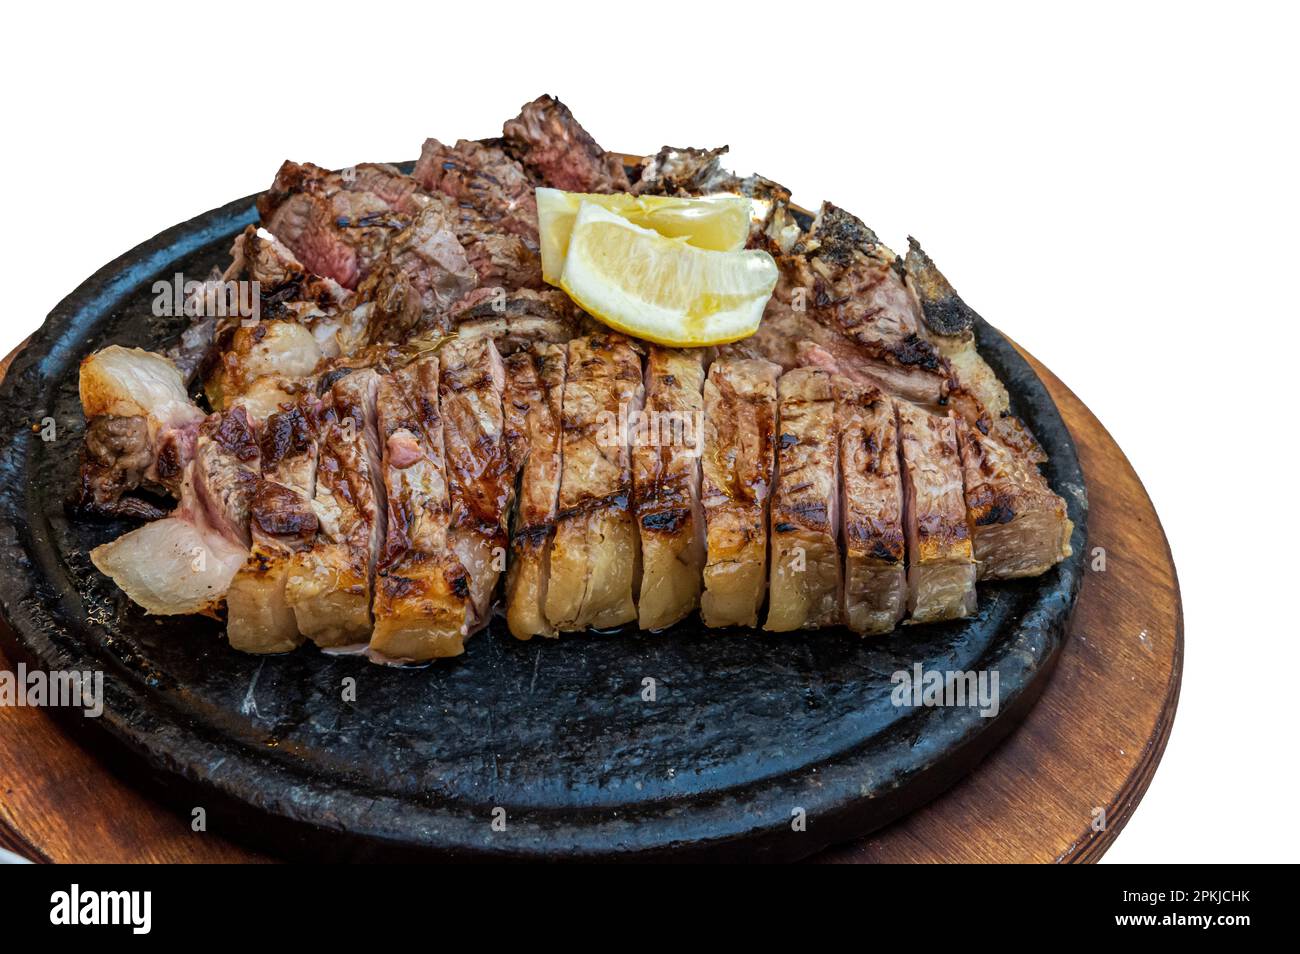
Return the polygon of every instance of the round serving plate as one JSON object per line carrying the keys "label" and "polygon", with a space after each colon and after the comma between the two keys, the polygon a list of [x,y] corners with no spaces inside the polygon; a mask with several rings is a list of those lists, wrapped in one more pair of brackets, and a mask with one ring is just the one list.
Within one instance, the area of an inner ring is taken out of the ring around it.
{"label": "round serving plate", "polygon": [[[392,669],[307,648],[277,657],[253,657],[230,650],[212,619],[147,617],[89,564],[88,550],[130,528],[129,523],[71,521],[63,507],[74,486],[83,425],[77,394],[77,364],[87,353],[112,343],[160,349],[176,337],[185,319],[154,316],[152,283],[179,273],[198,279],[227,262],[230,242],[256,215],[250,196],[172,228],[106,266],[58,305],[14,362],[0,389],[0,604],[9,654],[44,669],[104,672],[104,710],[97,719],[60,709],[85,743],[185,811],[203,807],[208,825],[268,851],[325,858],[594,859],[640,858],[795,859],[872,831],[925,803],[965,774],[1025,716],[1053,670],[1083,573],[1088,503],[1073,441],[1044,385],[1011,344],[987,324],[977,328],[981,352],[1012,392],[1013,405],[1051,456],[1044,470],[1074,520],[1073,556],[1038,579],[980,585],[978,615],[955,623],[905,627],[870,641],[839,630],[799,634],[707,630],[693,619],[663,633],[576,634],[556,640],[514,641],[497,622],[471,641],[464,656],[419,669]],[[998,673],[999,705],[995,716],[974,707],[905,707],[894,705],[895,673],[922,671]],[[44,440],[40,423],[54,420],[54,440]]]}

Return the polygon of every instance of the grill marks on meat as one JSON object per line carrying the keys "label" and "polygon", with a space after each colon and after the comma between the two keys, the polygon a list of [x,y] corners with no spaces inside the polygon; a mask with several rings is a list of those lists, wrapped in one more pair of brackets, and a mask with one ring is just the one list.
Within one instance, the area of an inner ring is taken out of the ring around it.
{"label": "grill marks on meat", "polygon": [[414,214],[408,225],[394,236],[380,265],[362,285],[358,293],[360,298],[373,304],[368,320],[370,342],[403,342],[413,335],[430,328],[446,330],[445,315],[452,305],[478,284],[478,276],[452,229],[452,224],[441,203],[431,203]]}
{"label": "grill marks on meat", "polygon": [[495,145],[462,139],[451,147],[431,138],[426,140],[412,174],[415,181],[427,191],[444,194],[459,208],[472,210],[478,223],[497,233],[518,235],[535,248],[538,237],[538,217],[532,182],[517,161]]}
{"label": "grill marks on meat", "polygon": [[462,139],[452,148],[430,138],[425,143],[412,175],[426,190],[447,198],[449,220],[483,286],[512,288],[542,287],[536,204],[531,181],[518,163],[498,147]]}
{"label": "grill marks on meat", "polygon": [[270,414],[260,431],[261,473],[249,505],[250,550],[247,561],[234,578],[227,596],[227,635],[232,647],[248,652],[272,653],[289,651],[304,642],[285,589],[297,553],[312,546],[320,522],[312,505],[316,481],[320,409],[309,396],[286,410]]}
{"label": "grill marks on meat", "polygon": [[449,545],[469,576],[469,598],[473,613],[471,632],[484,627],[490,618],[492,592],[505,567],[508,543],[507,524],[513,493],[513,476],[507,451],[502,404],[505,371],[499,354],[489,337],[466,341],[452,340],[440,351],[439,410],[442,422],[451,511]]}
{"label": "grill marks on meat", "polygon": [[517,503],[512,529],[511,558],[505,586],[508,628],[517,639],[529,639],[534,635],[557,636],[545,613],[550,569],[549,548],[554,535],[562,466],[562,420],[567,348],[560,344],[540,343],[505,357],[506,384],[503,399],[506,443],[512,471],[519,474]]}
{"label": "grill marks on meat", "polygon": [[907,596],[903,508],[895,403],[877,388],[860,386],[839,377],[835,381],[837,416],[840,427],[840,452],[842,539],[844,554],[844,624],[863,635],[890,632],[905,613]]}
{"label": "grill marks on meat", "polygon": [[638,603],[639,628],[660,631],[693,613],[699,603],[705,552],[705,521],[700,499],[704,369],[703,354],[697,350],[682,350],[650,346],[645,363],[645,409],[637,424],[633,443],[634,505],[641,545],[642,571]]}
{"label": "grill marks on meat", "polygon": [[778,632],[833,626],[840,621],[842,594],[841,561],[837,541],[840,521],[839,454],[832,375],[820,369],[802,368],[785,373],[780,380],[776,478],[770,517],[772,554],[769,609],[765,629]]}
{"label": "grill marks on meat", "polygon": [[[1070,553],[1071,521],[1035,464],[1046,459],[976,347],[977,318],[913,238],[901,261],[859,219],[827,203],[805,233],[790,215],[788,190],[757,175],[743,180],[720,165],[726,150],[665,148],[641,164],[632,190],[620,161],[600,148],[562,104],[547,95],[524,107],[497,141],[426,142],[412,177],[391,166],[367,163],[339,173],[287,161],[257,205],[264,221],[237,238],[228,270],[213,273],[200,294],[224,294],[235,277],[260,283],[258,322],[200,315],[174,351],[179,361],[112,346],[84,361],[80,383],[87,423],[76,506],[91,513],[159,518],[91,552],[93,562],[149,613],[213,612],[226,600],[232,646],[254,652],[286,651],[309,637],[322,646],[368,644],[376,660],[425,660],[462,653],[465,638],[487,622],[507,545],[506,620],[516,637],[613,626],[669,627],[698,606],[706,626],[755,626],[767,596],[769,631],[844,625],[864,635],[973,612],[976,580],[1039,575]],[[782,276],[756,336],[721,348],[710,367],[702,353],[645,346],[598,328],[561,292],[541,286],[535,185],[579,191],[674,195],[741,193],[756,203],[749,244],[776,255]],[[206,417],[189,400],[185,381],[199,369],[214,413]],[[167,517],[138,490],[173,494],[180,504]]]}
{"label": "grill marks on meat", "polygon": [[703,391],[704,417],[704,444],[702,456],[702,504],[706,521],[707,560],[703,573],[702,618],[709,627],[756,626],[768,585],[767,533],[775,456],[779,366],[763,360],[717,359],[711,364]]}
{"label": "grill marks on meat", "polygon": [[453,314],[456,332],[461,339],[490,337],[503,355],[530,348],[533,344],[545,342],[563,344],[584,331],[591,322],[563,292],[553,289],[543,290],[523,289],[508,293],[499,288],[480,288],[466,296],[457,306]]}
{"label": "grill marks on meat", "polygon": [[1039,575],[1071,554],[1070,537],[1073,529],[1064,501],[1049,488],[1038,467],[991,435],[986,435],[953,414],[959,440],[967,510],[973,533],[973,549],[980,579],[1005,579]]}
{"label": "grill marks on meat", "polygon": [[634,591],[639,575],[639,551],[636,526],[631,510],[632,477],[629,447],[623,423],[640,410],[644,395],[640,358],[626,338],[616,334],[598,334],[569,341],[562,413],[562,469],[556,531],[550,553],[550,573],[545,609],[550,624],[559,631],[613,628],[637,618]]}
{"label": "grill marks on meat", "polygon": [[420,661],[461,654],[471,618],[469,575],[449,547],[451,506],[448,494],[442,420],[439,414],[439,360],[437,354],[428,354],[382,378],[378,391],[377,410],[388,511],[385,543],[376,574],[373,632],[369,649],[386,659]]}
{"label": "grill marks on meat", "polygon": [[286,599],[293,610],[298,630],[323,648],[367,643],[372,629],[371,602],[374,569],[384,537],[386,514],[385,490],[382,479],[376,408],[380,377],[373,369],[360,369],[338,379],[327,392],[328,402],[321,415],[320,441],[313,506],[319,528],[311,546],[295,554],[286,584]]}
{"label": "grill marks on meat", "polygon": [[948,417],[937,417],[905,402],[896,402],[904,494],[904,525],[907,542],[910,622],[921,623],[952,619],[969,616],[976,609],[976,570],[966,512],[956,422]]}
{"label": "grill marks on meat", "polygon": [[577,121],[565,105],[549,95],[543,95],[522,108],[520,115],[504,124],[503,135],[506,149],[531,171],[539,182],[562,190],[593,193],[627,192],[631,187],[620,159],[604,151]]}

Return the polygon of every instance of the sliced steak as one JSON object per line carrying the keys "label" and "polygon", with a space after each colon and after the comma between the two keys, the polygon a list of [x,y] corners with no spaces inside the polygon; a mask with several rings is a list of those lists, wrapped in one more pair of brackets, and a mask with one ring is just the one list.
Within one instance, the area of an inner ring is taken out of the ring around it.
{"label": "sliced steak", "polygon": [[708,627],[755,626],[767,591],[770,496],[774,480],[779,366],[763,360],[717,359],[711,365],[703,390],[705,437],[702,458],[702,498],[707,530],[707,562],[703,572],[702,619]]}
{"label": "sliced steak", "polygon": [[566,106],[549,95],[544,95],[523,107],[519,116],[504,123],[503,133],[506,149],[546,185],[569,191],[596,193],[626,192],[631,188],[620,158],[604,151],[577,121]]}
{"label": "sliced steak", "polygon": [[525,289],[509,292],[499,288],[479,288],[460,301],[452,315],[459,338],[490,337],[502,355],[525,350],[538,343],[563,343],[589,330],[592,323],[564,292],[554,289],[541,290]]}
{"label": "sliced steak", "polygon": [[633,448],[634,507],[641,545],[642,571],[638,603],[638,621],[641,629],[662,630],[688,616],[699,604],[705,556],[705,520],[700,498],[703,415],[704,354],[700,351],[649,346],[645,364],[645,406],[634,431]]}
{"label": "sliced steak", "polygon": [[799,368],[783,374],[778,385],[779,405],[776,478],[770,516],[772,548],[769,609],[764,629],[778,632],[833,626],[841,621],[842,569],[837,540],[840,522],[839,443],[832,375],[820,369]]}
{"label": "sliced steak", "polygon": [[199,427],[205,416],[188,397],[181,374],[170,360],[152,352],[112,345],[83,359],[79,372],[80,399],[87,424],[86,438],[81,451],[80,485],[74,508],[91,514],[157,516],[156,507],[126,496],[138,488],[159,489],[179,498],[185,469],[193,455]]}
{"label": "sliced steak", "polygon": [[636,525],[631,509],[632,471],[625,424],[642,406],[644,394],[640,358],[628,340],[618,334],[597,334],[569,341],[563,401],[563,464],[557,515],[557,527],[550,554],[550,575],[545,608],[549,623],[559,631],[612,628],[636,619],[635,590],[639,576],[639,550]]}
{"label": "sliced steak", "polygon": [[973,532],[974,555],[980,579],[1005,579],[1040,575],[1071,554],[1070,539],[1073,528],[1064,500],[1052,491],[1036,465],[992,435],[986,435],[953,413],[959,439],[967,512]]}
{"label": "sliced steak", "polygon": [[374,629],[369,648],[383,659],[420,661],[461,654],[472,617],[469,576],[449,547],[450,501],[448,496],[442,422],[438,410],[439,362],[436,354],[428,354],[382,378],[376,402],[388,512],[385,543],[377,570],[374,603]]}
{"label": "sliced steak", "polygon": [[386,507],[377,427],[376,406],[380,377],[373,369],[360,369],[341,378],[331,386],[320,424],[320,444],[313,506],[318,522],[318,531],[310,546],[296,553],[286,585],[286,599],[293,610],[298,630],[323,648],[367,643],[372,629],[371,600],[374,570],[385,533]]}
{"label": "sliced steak", "polygon": [[1035,463],[1046,460],[1046,456],[1028,428],[1010,412],[1009,396],[1004,386],[977,350],[974,329],[982,319],[960,297],[914,238],[909,237],[909,250],[904,262],[907,286],[916,297],[930,339],[951,366],[956,383],[948,401],[968,422],[982,433],[995,435],[1002,443]]}
{"label": "sliced steak", "polygon": [[452,229],[450,221],[441,203],[433,202],[413,215],[408,225],[392,238],[382,262],[358,289],[358,299],[373,303],[367,319],[370,342],[403,342],[415,335],[429,330],[444,331],[449,327],[448,310],[477,284],[478,276]]}
{"label": "sliced steak", "polygon": [[[314,274],[333,279],[346,288],[355,288],[382,260],[390,238],[408,225],[408,218],[421,206],[413,189],[399,199],[397,206],[379,193],[358,189],[356,177],[347,177],[309,163],[284,162],[270,188],[258,198],[257,205],[264,226],[288,246],[303,265]],[[372,176],[365,181],[374,185]]]}
{"label": "sliced steak", "polygon": [[308,396],[291,408],[270,415],[260,430],[261,474],[250,503],[251,548],[248,559],[236,575],[227,594],[227,636],[232,647],[246,652],[273,653],[289,651],[304,642],[286,595],[286,585],[296,554],[312,545],[320,522],[312,505],[315,492],[319,438],[316,402]]}
{"label": "sliced steak", "polygon": [[516,235],[527,240],[535,247],[538,236],[538,217],[532,182],[518,162],[496,146],[475,141],[461,140],[453,146],[447,146],[435,139],[427,139],[413,172],[413,179],[426,190],[446,194],[458,207],[473,210],[477,221],[492,231]]}
{"label": "sliced steak", "polygon": [[257,480],[258,450],[247,418],[242,411],[210,416],[198,430],[194,456],[186,462],[180,484],[180,504],[173,513],[95,548],[90,555],[93,564],[148,613],[166,615],[201,613],[214,614],[248,555],[250,499]]}
{"label": "sliced steak", "polygon": [[511,558],[506,581],[507,625],[515,638],[528,639],[535,635],[557,636],[545,615],[550,570],[549,549],[554,534],[562,466],[562,412],[567,350],[562,344],[540,343],[505,357],[506,386],[503,398],[506,444],[512,472],[518,473],[518,498],[512,529]]}
{"label": "sliced steak", "polygon": [[449,546],[469,575],[469,597],[474,616],[470,632],[483,628],[490,619],[493,590],[505,569],[508,546],[508,517],[513,498],[514,477],[507,452],[502,403],[505,376],[501,358],[489,337],[470,340],[451,339],[439,352],[441,371],[439,381],[439,411],[442,420],[451,516]]}
{"label": "sliced steak", "polygon": [[907,542],[910,623],[924,623],[970,616],[976,608],[976,569],[966,511],[956,424],[951,418],[935,416],[901,400],[896,405],[900,441],[904,495],[904,525]]}
{"label": "sliced steak", "polygon": [[837,415],[840,428],[840,470],[842,485],[842,537],[844,552],[844,624],[863,635],[884,633],[893,629],[905,613],[907,593],[903,510],[896,414],[893,401],[876,387],[864,387],[839,377],[835,380]]}

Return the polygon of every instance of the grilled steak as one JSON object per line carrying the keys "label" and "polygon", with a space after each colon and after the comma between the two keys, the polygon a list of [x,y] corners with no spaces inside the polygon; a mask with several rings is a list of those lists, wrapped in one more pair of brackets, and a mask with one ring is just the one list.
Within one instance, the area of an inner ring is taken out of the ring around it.
{"label": "grilled steak", "polygon": [[[1045,457],[977,348],[978,319],[914,239],[901,261],[860,219],[826,202],[805,232],[786,188],[757,175],[742,179],[721,166],[726,149],[663,148],[629,177],[558,101],[546,95],[526,105],[496,141],[425,142],[412,176],[386,164],[362,164],[339,172],[287,161],[257,204],[263,221],[235,239],[230,267],[185,290],[184,314],[193,321],[166,357],[113,345],[83,361],[80,383],[86,426],[73,510],[154,521],[92,551],[91,560],[149,613],[216,613],[225,601],[231,646],[253,652],[284,652],[309,638],[324,648],[366,644],[374,661],[423,661],[463,653],[465,638],[488,624],[503,574],[508,629],[519,638],[628,624],[659,631],[698,610],[707,627],[756,626],[779,632],[842,625],[864,635],[973,613],[977,581],[1039,575],[1071,553],[1068,510],[1036,467]],[[781,276],[755,336],[702,352],[639,344],[605,329],[541,277],[536,186],[584,192],[679,196],[733,193],[753,201],[748,245],[774,255]],[[213,413],[205,416],[186,391],[198,373]],[[256,314],[247,314],[243,281],[257,283]],[[210,309],[237,294],[238,310]],[[166,515],[159,494],[180,502]]]}
{"label": "grilled steak", "polygon": [[776,438],[778,365],[759,360],[719,359],[712,362],[704,387],[704,446],[702,454],[702,503],[706,519],[707,561],[703,572],[702,619],[709,627],[756,626],[768,585],[767,537]]}
{"label": "grilled steak", "polygon": [[1073,528],[1063,500],[1050,489],[1036,465],[992,435],[985,435],[954,414],[957,425],[969,523],[973,530],[973,549],[980,579],[1004,579],[1039,575],[1071,554],[1070,539]]}
{"label": "grilled steak", "polygon": [[537,209],[531,181],[518,162],[496,146],[468,140],[460,140],[453,146],[447,146],[435,139],[427,139],[413,171],[413,177],[425,190],[445,194],[460,208],[472,210],[479,225],[497,233],[517,235],[536,247],[538,235]]}
{"label": "grilled steak", "polygon": [[638,603],[639,628],[661,630],[681,620],[698,607],[705,553],[705,521],[700,499],[704,369],[702,352],[650,346],[645,363],[645,407],[635,430],[633,445],[634,510],[638,525],[642,559],[642,572]]}
{"label": "grilled steak", "polygon": [[962,470],[954,420],[938,417],[905,402],[896,402],[904,493],[904,521],[908,558],[908,607],[912,624],[970,616],[976,608],[976,571],[962,488]]}
{"label": "grilled steak", "polygon": [[196,434],[194,456],[186,462],[180,485],[180,505],[171,515],[141,527],[91,551],[91,562],[148,613],[167,615],[215,612],[248,554],[248,520],[252,492],[257,479],[258,451],[248,419],[241,410],[207,419]]}
{"label": "grilled steak", "polygon": [[158,354],[114,345],[93,354],[81,362],[79,380],[80,397],[87,424],[87,437],[81,452],[80,486],[76,506],[84,512],[112,515],[156,515],[152,506],[123,496],[140,487],[161,489],[179,498],[184,469],[193,455],[198,429],[205,416],[190,400],[180,374],[172,362]]}
{"label": "grilled steak", "polygon": [[434,202],[416,212],[405,228],[392,237],[381,263],[358,289],[358,299],[374,302],[368,318],[370,342],[400,342],[428,328],[444,330],[449,326],[444,317],[452,305],[478,284],[478,276],[452,229],[452,224],[441,203]]}
{"label": "grilled steak", "polygon": [[630,509],[632,489],[631,460],[624,423],[641,410],[644,394],[640,358],[627,339],[615,334],[597,334],[569,341],[562,419],[562,470],[555,535],[550,552],[550,573],[545,609],[550,625],[561,631],[616,627],[637,618],[633,592],[639,577],[639,551],[636,524]]}
{"label": "grilled steak", "polygon": [[843,378],[835,379],[840,445],[844,562],[844,623],[861,634],[876,634],[891,631],[905,613],[907,593],[902,491],[895,403],[876,387],[863,387]]}
{"label": "grilled steak", "polygon": [[406,216],[377,193],[352,190],[344,176],[310,164],[287,161],[280,167],[272,186],[258,198],[258,210],[265,227],[287,245],[303,265],[314,274],[333,279],[346,288],[355,288],[381,259],[391,235],[406,225]]}
{"label": "grilled steak", "polygon": [[770,518],[772,547],[769,610],[764,629],[778,632],[830,626],[840,623],[843,581],[837,540],[840,522],[839,455],[832,375],[821,369],[799,368],[783,374],[778,385],[779,405],[776,476]]}
{"label": "grilled steak", "polygon": [[469,596],[474,615],[472,631],[486,625],[490,616],[491,598],[497,581],[505,568],[508,542],[507,519],[513,496],[513,477],[505,440],[502,401],[504,370],[500,356],[489,337],[469,340],[452,340],[440,351],[439,410],[442,419],[447,476],[451,508],[450,546],[469,576]]}
{"label": "grilled steak", "polygon": [[492,338],[499,351],[504,354],[526,349],[537,343],[546,342],[562,344],[586,330],[590,321],[563,292],[553,289],[542,291],[524,288],[508,293],[499,288],[481,288],[472,292],[459,302],[453,312],[456,333],[462,339],[484,336]]}
{"label": "grilled steak", "polygon": [[420,661],[461,654],[472,616],[469,575],[449,547],[451,507],[448,495],[442,421],[439,415],[439,359],[432,352],[382,378],[376,405],[388,512],[385,543],[377,570],[374,603],[374,628],[369,648],[383,658]]}
{"label": "grilled steak", "polygon": [[531,181],[517,161],[495,146],[463,139],[451,148],[434,139],[426,140],[413,175],[428,191],[447,196],[453,207],[448,214],[453,228],[479,278],[481,286],[507,288],[542,287],[536,204]]}
{"label": "grilled steak", "polygon": [[314,502],[318,531],[310,546],[295,555],[286,584],[286,600],[293,610],[298,630],[321,646],[342,646],[368,642],[372,628],[371,601],[374,568],[384,539],[386,508],[377,425],[376,406],[380,377],[373,369],[360,369],[337,380],[329,390],[327,405],[322,415]]}
{"label": "grilled steak", "polygon": [[218,409],[230,406],[257,386],[265,387],[269,379],[278,385],[310,376],[321,361],[322,355],[319,345],[308,327],[293,320],[267,320],[248,324],[238,323],[218,335],[223,351],[211,364],[204,386],[210,404]]}
{"label": "grilled steak", "polygon": [[503,401],[506,441],[511,471],[519,474],[519,493],[512,530],[511,560],[506,581],[507,621],[511,634],[520,639],[558,635],[544,614],[550,573],[549,550],[554,534],[562,465],[562,418],[567,349],[564,345],[540,343],[505,358],[506,386]]}
{"label": "grilled steak", "polygon": [[320,522],[312,505],[315,492],[318,444],[318,409],[309,397],[295,406],[268,416],[260,435],[262,477],[254,489],[249,507],[251,546],[248,559],[232,581],[227,597],[227,636],[232,647],[254,653],[286,652],[304,642],[286,594],[286,584],[297,554],[312,545]]}
{"label": "grilled steak", "polygon": [[520,115],[504,124],[503,135],[506,147],[542,184],[569,191],[596,193],[625,192],[631,188],[620,159],[604,151],[577,121],[565,105],[549,95],[544,95],[523,107]]}

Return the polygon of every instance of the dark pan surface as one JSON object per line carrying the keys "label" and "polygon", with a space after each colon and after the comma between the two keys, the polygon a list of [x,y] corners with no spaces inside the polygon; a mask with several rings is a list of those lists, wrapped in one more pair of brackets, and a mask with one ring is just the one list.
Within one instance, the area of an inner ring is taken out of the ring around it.
{"label": "dark pan surface", "polygon": [[[112,343],[161,349],[179,332],[182,320],[152,316],[152,284],[177,272],[201,279],[215,263],[225,266],[232,238],[256,216],[249,198],[176,226],[105,267],[60,304],[14,363],[0,390],[0,597],[7,647],[27,663],[50,669],[103,670],[106,708],[98,720],[72,712],[68,722],[115,764],[156,786],[178,809],[207,808],[209,829],[272,850],[330,858],[800,858],[834,842],[864,834],[928,800],[971,768],[1027,711],[1050,673],[1078,587],[1085,550],[1086,495],[1072,441],[1043,385],[1005,339],[988,325],[978,328],[982,352],[1013,393],[1015,406],[1051,456],[1047,474],[1075,520],[1074,556],[1039,579],[980,586],[978,616],[960,623],[901,628],[886,638],[865,641],[841,631],[794,635],[707,631],[694,620],[657,635],[629,632],[517,643],[500,624],[472,639],[463,658],[420,669],[396,670],[310,649],[264,659],[231,651],[214,620],[147,617],[90,566],[88,550],[130,528],[126,523],[74,523],[64,515],[83,427],[77,394],[77,364],[85,354]],[[892,675],[918,663],[928,670],[987,670],[999,673],[1000,713],[983,719],[975,708],[900,708],[891,703]],[[57,422],[57,440],[46,443],[31,427],[49,416]],[[806,812],[806,831],[791,825],[796,809]],[[654,702],[642,699],[654,679]],[[354,679],[355,702],[343,697]]]}

